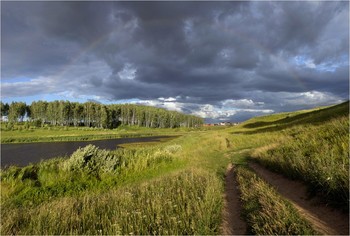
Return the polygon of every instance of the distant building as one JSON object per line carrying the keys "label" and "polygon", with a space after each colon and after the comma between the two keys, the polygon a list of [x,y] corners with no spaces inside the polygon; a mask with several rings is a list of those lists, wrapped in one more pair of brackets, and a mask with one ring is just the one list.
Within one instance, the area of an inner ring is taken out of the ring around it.
{"label": "distant building", "polygon": [[229,122],[222,122],[213,124],[209,123],[207,124],[203,124],[204,127],[217,126],[232,126],[239,125],[239,123],[237,122],[231,122],[227,121]]}
{"label": "distant building", "polygon": [[213,123],[203,124],[204,127],[217,126],[235,126],[239,124],[238,122],[222,122],[218,123]]}

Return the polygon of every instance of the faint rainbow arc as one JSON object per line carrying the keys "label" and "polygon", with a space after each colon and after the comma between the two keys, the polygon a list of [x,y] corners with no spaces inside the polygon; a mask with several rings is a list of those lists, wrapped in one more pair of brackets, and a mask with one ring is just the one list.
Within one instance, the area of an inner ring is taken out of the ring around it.
{"label": "faint rainbow arc", "polygon": [[110,35],[110,32],[104,34],[93,41],[85,47],[83,49],[79,50],[79,52],[69,60],[69,62],[64,65],[59,71],[52,76],[54,78],[58,78],[62,76],[69,71],[71,66],[73,65],[88,52],[93,49]]}

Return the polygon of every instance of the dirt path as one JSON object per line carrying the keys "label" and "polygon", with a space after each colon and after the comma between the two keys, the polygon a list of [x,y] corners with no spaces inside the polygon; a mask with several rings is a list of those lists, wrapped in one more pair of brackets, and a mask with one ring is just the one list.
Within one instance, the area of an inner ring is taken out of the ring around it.
{"label": "dirt path", "polygon": [[256,171],[255,172],[278,190],[278,192],[286,198],[289,199],[299,212],[302,215],[313,225],[314,229],[321,233],[331,235],[349,235],[349,215],[341,212],[325,205],[321,203],[320,199],[315,198],[311,199],[308,199],[307,190],[306,186],[300,182],[290,180],[279,174],[277,174],[266,169],[256,163],[250,163],[249,166]]}
{"label": "dirt path", "polygon": [[224,204],[224,208],[222,213],[223,221],[221,228],[221,233],[224,235],[242,235],[246,233],[246,229],[247,227],[245,222],[240,218],[241,210],[241,206],[240,204],[238,186],[234,176],[233,165],[229,164],[226,171],[225,178],[225,185]]}

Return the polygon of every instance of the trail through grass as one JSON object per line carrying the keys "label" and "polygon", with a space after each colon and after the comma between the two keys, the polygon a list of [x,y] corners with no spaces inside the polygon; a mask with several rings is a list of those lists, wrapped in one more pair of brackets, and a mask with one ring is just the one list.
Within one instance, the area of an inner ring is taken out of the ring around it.
{"label": "trail through grass", "polygon": [[52,160],[21,168],[13,167],[2,171],[1,176],[2,193],[1,202],[2,213],[1,234],[162,234],[218,234],[221,221],[222,195],[223,187],[221,179],[221,168],[225,166],[229,160],[220,154],[228,148],[225,138],[215,131],[211,134],[192,134],[161,144],[149,147],[136,146],[112,151],[100,150],[93,146],[88,146],[78,150],[68,159],[57,158]]}
{"label": "trail through grass", "polygon": [[[9,131],[2,141],[13,136],[13,141],[35,141],[52,139],[47,135],[53,135],[53,140],[80,139],[88,136],[105,138],[109,135],[155,135],[181,133],[181,137],[156,145],[128,145],[118,150],[112,151],[101,150],[91,146],[78,150],[68,159],[58,158],[21,168],[11,167],[1,171],[1,213],[0,234],[212,234],[220,234],[224,174],[229,163],[239,166],[237,173],[237,179],[241,189],[246,218],[251,234],[312,234],[316,233],[288,202],[279,196],[276,191],[245,167],[249,158],[253,157],[270,168],[293,178],[300,178],[314,186],[317,192],[324,191],[329,198],[344,201],[348,196],[349,161],[348,156],[348,131],[349,123],[343,115],[349,112],[344,104],[332,108],[256,118],[239,126],[226,129],[197,129],[179,130],[131,129],[106,131],[102,130],[23,130]],[[72,136],[66,135],[72,131]]]}
{"label": "trail through grass", "polygon": [[238,167],[237,170],[237,180],[239,184],[241,193],[241,198],[243,202],[244,216],[247,221],[250,234],[267,235],[272,235],[276,234],[281,235],[296,235],[315,234],[315,232],[307,221],[301,217],[293,206],[287,201],[280,197],[276,191],[266,183],[255,175],[254,173],[246,168]]}

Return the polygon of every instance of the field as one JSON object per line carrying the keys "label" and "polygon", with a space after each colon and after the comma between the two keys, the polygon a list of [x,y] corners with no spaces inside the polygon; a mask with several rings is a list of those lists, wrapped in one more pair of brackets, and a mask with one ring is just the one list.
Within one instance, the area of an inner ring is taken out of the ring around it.
{"label": "field", "polygon": [[[44,142],[76,141],[99,140],[107,139],[139,137],[156,136],[170,136],[187,134],[191,132],[207,131],[209,128],[205,127],[195,128],[187,128],[183,127],[177,128],[149,128],[134,126],[126,126],[122,125],[115,129],[104,129],[92,127],[64,127],[47,125],[39,128],[30,123],[12,124],[10,129],[4,121],[1,125],[1,134],[0,139],[1,143],[21,143]],[[211,127],[210,130],[219,130],[224,127]]]}
{"label": "field", "polygon": [[123,127],[113,130],[82,128],[36,128],[16,126],[2,132],[1,142],[70,141],[84,139],[122,137],[122,135],[131,135],[140,136],[181,134],[178,138],[163,143],[148,145],[139,144],[135,145],[128,144],[124,148],[112,151],[101,150],[91,145],[78,150],[67,159],[58,158],[21,168],[11,167],[1,171],[1,234],[138,234],[211,234],[223,234],[226,230],[222,223],[226,218],[222,213],[227,205],[224,198],[226,169],[229,164],[233,164],[234,177],[239,191],[238,198],[242,208],[239,214],[246,224],[246,234],[342,234],[348,234],[348,227],[343,231],[340,227],[330,228],[317,225],[290,199],[275,188],[252,168],[252,162],[260,168],[280,173],[285,178],[302,181],[308,190],[309,198],[316,197],[322,199],[322,204],[341,214],[345,214],[348,219],[349,181],[349,102],[334,106],[254,118],[236,127],[220,128],[204,128],[158,129]]}

